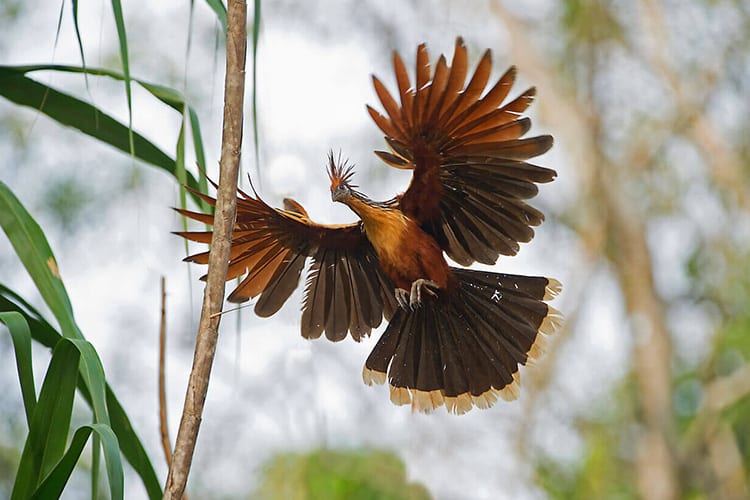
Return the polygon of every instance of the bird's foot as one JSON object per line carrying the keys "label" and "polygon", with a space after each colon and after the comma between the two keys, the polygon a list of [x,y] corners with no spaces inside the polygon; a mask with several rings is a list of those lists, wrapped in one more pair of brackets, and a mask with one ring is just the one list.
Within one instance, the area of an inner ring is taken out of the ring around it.
{"label": "bird's foot", "polygon": [[395,297],[398,303],[401,308],[406,310],[411,308],[409,303],[409,299],[410,295],[408,291],[402,288],[395,288]]}
{"label": "bird's foot", "polygon": [[423,291],[432,296],[437,297],[437,291],[439,288],[438,284],[433,281],[419,278],[412,283],[409,301],[410,308],[413,309],[421,305],[422,301],[422,293]]}
{"label": "bird's foot", "polygon": [[395,297],[400,307],[405,310],[413,310],[421,305],[422,302],[423,292],[436,298],[439,287],[438,284],[433,281],[424,279],[417,279],[412,284],[410,291],[402,288],[395,288]]}

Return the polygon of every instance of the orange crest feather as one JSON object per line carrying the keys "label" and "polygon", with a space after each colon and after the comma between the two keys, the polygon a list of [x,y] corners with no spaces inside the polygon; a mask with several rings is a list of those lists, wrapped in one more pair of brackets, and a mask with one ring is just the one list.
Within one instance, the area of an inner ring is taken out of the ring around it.
{"label": "orange crest feather", "polygon": [[332,150],[328,153],[328,165],[327,169],[329,178],[331,182],[331,190],[336,189],[339,185],[343,184],[351,188],[359,187],[351,183],[354,173],[354,165],[349,163],[347,159],[342,159],[340,151],[338,157],[334,159],[334,154]]}

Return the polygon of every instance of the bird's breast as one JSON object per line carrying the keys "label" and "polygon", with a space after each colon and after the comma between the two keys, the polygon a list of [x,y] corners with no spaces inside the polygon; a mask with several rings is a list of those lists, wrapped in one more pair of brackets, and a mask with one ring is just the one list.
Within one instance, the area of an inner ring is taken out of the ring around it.
{"label": "bird's breast", "polygon": [[363,221],[367,237],[375,249],[381,261],[397,262],[399,258],[403,258],[404,247],[407,243],[410,223],[414,223],[398,210],[383,210],[377,217],[363,217]]}
{"label": "bird's breast", "polygon": [[363,203],[362,206],[352,206],[363,221],[366,235],[376,252],[382,268],[397,287],[408,289],[412,282],[420,278],[429,279],[442,288],[447,286],[448,268],[440,248],[431,236],[425,233],[416,222],[399,210],[368,205]]}

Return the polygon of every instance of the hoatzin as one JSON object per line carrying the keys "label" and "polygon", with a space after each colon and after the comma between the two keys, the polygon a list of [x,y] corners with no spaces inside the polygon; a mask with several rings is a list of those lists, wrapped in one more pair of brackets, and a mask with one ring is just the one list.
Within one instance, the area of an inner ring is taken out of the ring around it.
{"label": "hoatzin", "polygon": [[[362,377],[367,384],[389,382],[392,402],[426,412],[443,405],[454,414],[491,406],[499,397],[508,400],[518,397],[519,367],[541,354],[545,334],[552,334],[562,321],[559,313],[545,303],[562,289],[558,280],[449,267],[444,254],[463,267],[476,262],[493,265],[500,255],[516,255],[520,242],[530,242],[544,215],[524,202],[538,193],[537,183],[552,182],[557,172],[525,162],[551,149],[551,135],[521,138],[530,128],[530,119],[521,115],[535,97],[534,87],[503,105],[517,74],[512,67],[485,93],[491,70],[491,52],[487,50],[467,85],[467,49],[459,37],[450,67],[441,55],[432,72],[425,44],[417,48],[416,82],[412,85],[399,53],[393,55],[400,105],[376,76],[372,78],[385,115],[368,106],[369,114],[384,134],[391,152],[375,151],[391,167],[414,170],[408,190],[386,202],[374,202],[361,193],[352,182],[353,168],[330,154],[327,162],[332,201],[346,204],[361,220],[352,224],[324,225],[313,222],[299,202],[285,198],[283,210],[270,207],[258,196],[239,191],[227,281],[247,273],[227,300],[240,303],[259,296],[254,311],[263,318],[276,313],[296,288],[308,257],[312,260],[306,279],[301,324],[302,337],[341,341],[349,333],[358,342],[386,319],[388,326],[365,363]],[[183,238],[210,244],[211,232],[179,232]],[[213,216],[179,209],[180,214],[211,225]],[[207,264],[208,252],[187,256],[186,261]],[[211,205],[216,199],[196,193]]]}

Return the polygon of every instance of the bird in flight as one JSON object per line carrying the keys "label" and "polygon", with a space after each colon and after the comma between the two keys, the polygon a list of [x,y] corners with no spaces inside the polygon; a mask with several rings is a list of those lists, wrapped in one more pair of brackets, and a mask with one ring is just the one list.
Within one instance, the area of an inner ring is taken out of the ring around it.
{"label": "bird in flight", "polygon": [[[524,201],[538,194],[537,184],[553,181],[556,171],[526,162],[550,149],[554,140],[548,135],[523,138],[532,124],[523,114],[536,95],[533,87],[505,103],[517,73],[512,67],[486,91],[491,71],[491,51],[487,50],[467,83],[468,58],[465,43],[458,37],[450,66],[442,55],[432,70],[426,45],[418,46],[414,84],[398,52],[393,55],[398,102],[376,76],[372,82],[385,114],[369,106],[367,111],[385,136],[389,151],[375,151],[376,156],[392,167],[414,171],[407,191],[384,203],[368,199],[353,182],[354,170],[348,163],[330,153],[327,165],[332,201],[346,204],[361,220],[350,224],[327,225],[313,222],[299,202],[285,198],[283,209],[270,207],[257,195],[239,190],[227,281],[245,275],[227,300],[240,303],[258,297],[254,311],[263,318],[275,314],[297,288],[307,261],[311,261],[305,279],[301,324],[302,337],[342,341],[348,334],[358,342],[385,320],[389,323],[364,365],[362,377],[367,385],[389,383],[391,401],[426,413],[444,405],[449,412],[461,414],[475,407],[488,408],[500,398],[511,401],[519,396],[519,367],[542,354],[545,337],[561,326],[561,314],[546,303],[562,290],[558,280],[451,267],[445,257],[465,267],[477,262],[493,265],[500,255],[516,255],[520,242],[529,242],[545,216]],[[212,232],[176,232],[191,241],[211,243]],[[182,215],[212,225],[213,215],[178,209]],[[207,265],[208,251],[188,257],[184,260]],[[196,192],[204,200],[214,206],[215,198]]]}

